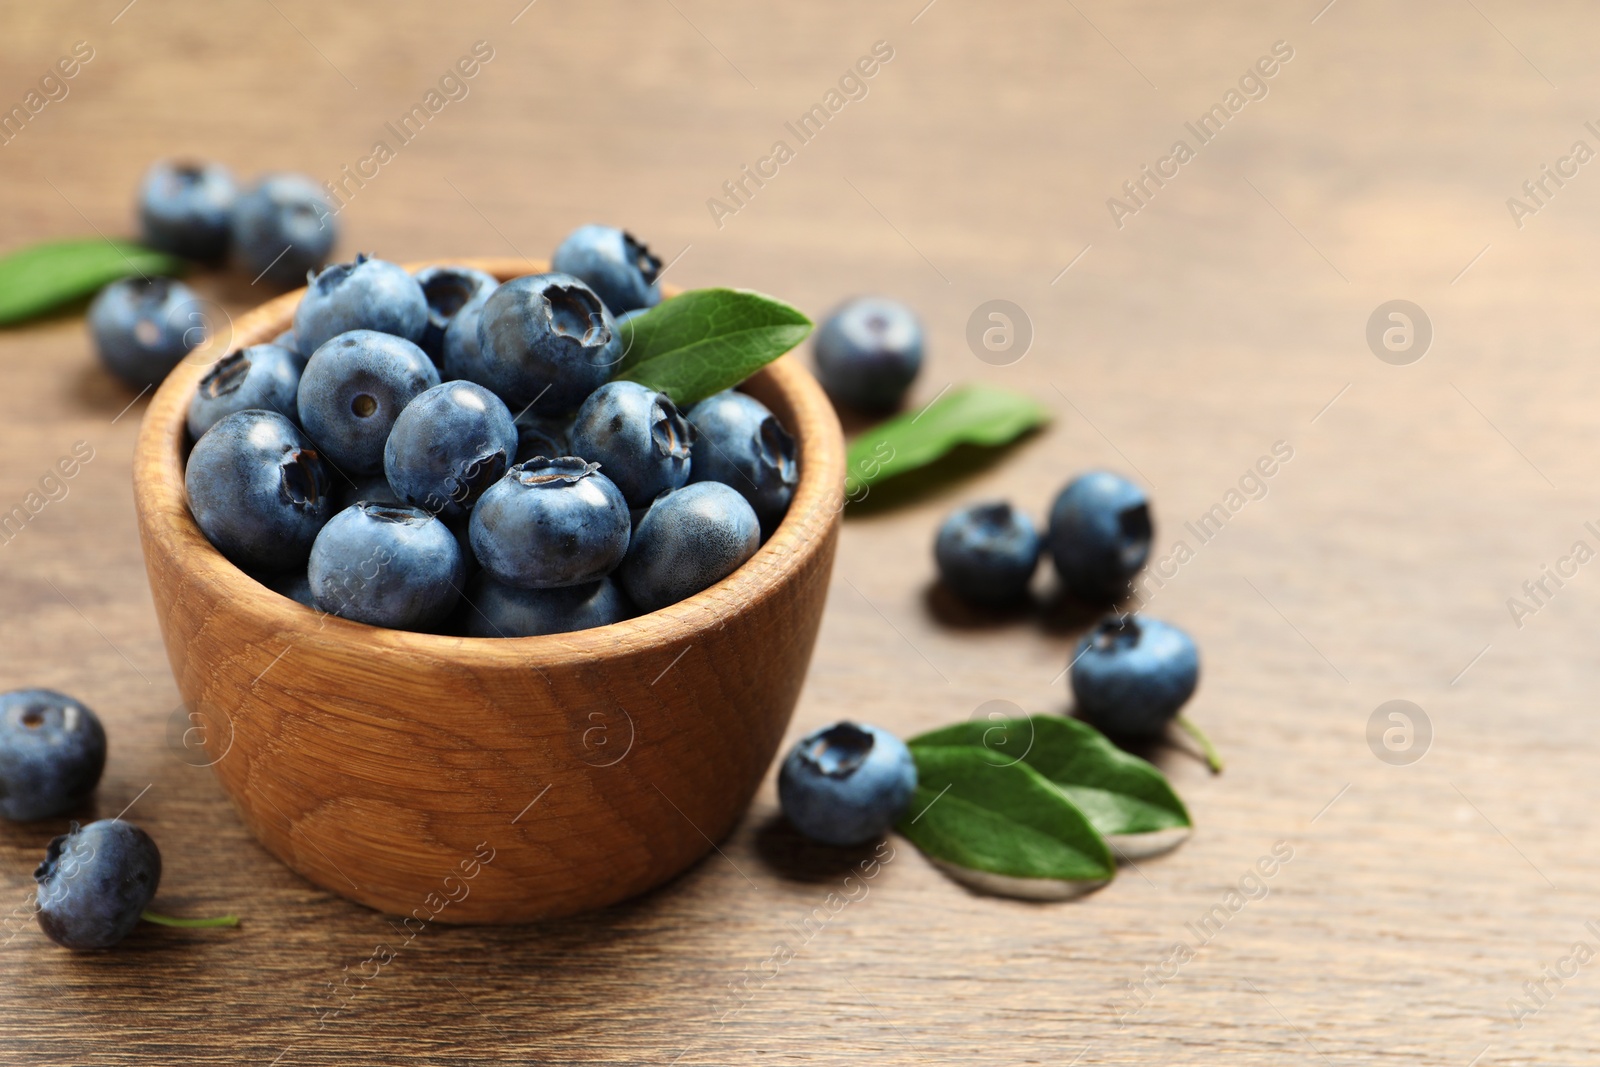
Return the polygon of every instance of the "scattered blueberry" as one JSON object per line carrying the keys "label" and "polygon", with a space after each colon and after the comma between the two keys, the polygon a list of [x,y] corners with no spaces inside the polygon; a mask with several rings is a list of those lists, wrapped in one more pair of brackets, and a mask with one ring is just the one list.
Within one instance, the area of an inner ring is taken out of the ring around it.
{"label": "scattered blueberry", "polygon": [[501,400],[479,384],[453,380],[433,387],[416,396],[401,412],[387,438],[384,453],[384,469],[389,483],[403,500],[448,519],[463,515],[486,489],[501,478],[513,462],[519,436],[511,415]]}
{"label": "scattered blueberry", "polygon": [[995,606],[1012,605],[1024,600],[1041,551],[1041,540],[1033,522],[1007,502],[978,504],[957,510],[940,527],[935,544],[935,556],[944,584],[958,596],[973,603]]}
{"label": "scattered blueberry", "polygon": [[860,297],[849,301],[830,314],[814,338],[814,354],[818,376],[825,389],[839,402],[867,411],[888,411],[900,405],[922,365],[924,344],[922,327],[914,312],[900,302],[878,297]]}
{"label": "scattered blueberry", "polygon": [[164,160],[152,165],[143,178],[139,191],[138,210],[143,242],[153,248],[176,255],[205,262],[217,262],[226,258],[229,243],[232,211],[238,191],[234,178],[226,167],[213,163],[176,162]]}
{"label": "scattered blueberry", "polygon": [[613,315],[655,306],[662,298],[657,280],[662,262],[643,244],[624,231],[609,226],[585,225],[571,233],[554,252],[551,265],[553,270],[574,276],[588,285],[602,300]]}
{"label": "scattered blueberry", "polygon": [[1159,736],[1196,689],[1200,664],[1195,644],[1186,632],[1159,620],[1129,616],[1104,619],[1081,642],[1069,675],[1078,715],[1111,736],[1133,739],[1147,739]]}
{"label": "scattered blueberry", "polygon": [[[424,295],[427,308],[427,325],[418,343],[439,366],[443,367],[445,337],[450,326],[461,312],[468,307],[480,308],[499,283],[492,275],[474,268],[436,264],[416,271],[415,277]],[[476,326],[474,322],[471,331],[475,345]]]}
{"label": "scattered blueberry", "polygon": [[1075,478],[1061,491],[1051,508],[1048,531],[1048,546],[1063,584],[1070,593],[1083,600],[1112,604],[1130,593],[1131,579],[1146,563],[1153,534],[1148,501],[1143,491],[1120,475],[1097,470]]}
{"label": "scattered blueberry", "polygon": [[646,507],[663,492],[684,486],[690,475],[692,431],[670,398],[633,381],[612,381],[593,391],[578,410],[571,433],[571,452],[601,466],[601,470],[617,485],[631,508]]}
{"label": "scattered blueberry", "polygon": [[318,608],[369,625],[406,629],[421,629],[443,620],[455,606],[466,574],[456,538],[444,523],[418,507],[366,504],[349,507],[331,518],[318,535],[309,557],[308,580]]}
{"label": "scattered blueberry", "polygon": [[158,385],[183,358],[206,338],[204,322],[196,313],[196,295],[184,283],[164,277],[129,278],[113,282],[101,290],[90,305],[86,320],[103,365],[128,385],[139,388]]}
{"label": "scattered blueberry", "polygon": [[571,454],[570,439],[570,420],[538,415],[530,409],[526,409],[515,417],[518,439],[515,461],[519,463],[537,457],[557,457]]}
{"label": "scattered blueberry", "polygon": [[99,720],[89,708],[73,698],[49,689],[19,689],[0,694],[0,816],[21,822],[62,815],[86,802],[100,780],[106,757],[106,736]]}
{"label": "scattered blueberry", "polygon": [[235,202],[231,236],[234,252],[248,277],[280,289],[292,288],[305,279],[307,272],[323,265],[337,240],[337,228],[333,212],[320,188],[309,178],[294,174],[272,174],[263,177]]}
{"label": "scattered blueberry", "polygon": [[468,637],[521,637],[572,632],[611,624],[631,617],[634,611],[611,577],[582,585],[545,589],[521,589],[499,582],[486,572],[478,574],[469,586],[466,597],[468,605],[463,612]]}
{"label": "scattered blueberry", "polygon": [[500,285],[482,306],[478,321],[480,356],[486,384],[515,409],[538,401],[546,412],[570,412],[608,379],[622,352],[611,315],[590,287],[568,274],[550,273],[520,277]]}
{"label": "scattered blueberry", "polygon": [[307,434],[321,447],[337,470],[350,477],[381,470],[385,441],[405,404],[427,389],[440,384],[438,372],[419,347],[409,341],[372,330],[355,330],[336,336],[316,349],[303,371],[298,396],[299,419]]}
{"label": "scattered blueberry", "polygon": [[618,488],[593,464],[576,457],[538,458],[515,466],[483,494],[471,513],[470,540],[474,553],[487,572],[501,582],[527,590],[578,585],[598,580],[615,569],[629,548],[629,510]]}
{"label": "scattered blueberry", "polygon": [[294,355],[287,350],[271,344],[260,344],[236,351],[220,360],[202,379],[189,405],[187,425],[191,437],[197,439],[225,415],[249,409],[262,409],[275,411],[291,419],[297,418],[297,394],[300,376],[300,368]]}
{"label": "scattered blueberry", "polygon": [[763,536],[770,535],[785,514],[798,483],[795,441],[765,405],[745,394],[729,390],[714,395],[693,406],[687,417],[695,432],[692,456],[691,479],[696,482],[715,480],[731,486],[749,502],[760,520]]}
{"label": "scattered blueberry", "polygon": [[916,768],[907,746],[892,734],[875,726],[842,721],[807,735],[790,750],[779,771],[778,790],[781,807],[789,822],[804,836],[829,845],[848,846],[865,843],[884,834],[903,813],[917,784]]}
{"label": "scattered blueberry", "polygon": [[95,821],[80,829],[75,823],[69,833],[51,840],[45,860],[36,868],[37,920],[44,933],[56,943],[73,950],[109,949],[132,932],[158,889],[162,867],[160,851],[146,832],[119,819]]}
{"label": "scattered blueberry", "polygon": [[304,565],[315,537],[330,514],[330,481],[319,455],[290,420],[274,412],[251,410],[231,414],[218,421],[194,444],[185,468],[185,483],[190,509],[202,532],[219,551],[246,570],[277,571]]}
{"label": "scattered blueberry", "polygon": [[643,611],[650,612],[685,599],[727,577],[753,555],[761,544],[759,522],[748,502],[735,490],[719,482],[697,482],[659,497],[638,523],[629,552],[619,572],[620,581],[632,601]]}
{"label": "scattered blueberry", "polygon": [[352,263],[330,265],[311,278],[294,314],[294,335],[312,352],[336,335],[359,329],[374,330],[419,343],[429,324],[429,307],[419,281],[396,264],[359,254]]}

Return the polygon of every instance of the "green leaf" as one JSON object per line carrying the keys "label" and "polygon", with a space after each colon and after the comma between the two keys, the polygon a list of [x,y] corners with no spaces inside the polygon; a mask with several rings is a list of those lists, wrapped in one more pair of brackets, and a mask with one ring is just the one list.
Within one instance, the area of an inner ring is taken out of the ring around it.
{"label": "green leaf", "polygon": [[131,242],[104,239],[98,237],[37,244],[0,257],[0,325],[8,325],[34,318],[69,302],[91,294],[114,280],[131,275],[171,275],[181,273],[186,265],[184,261]]}
{"label": "green leaf", "polygon": [[1112,879],[1116,869],[1106,842],[1081,810],[1061,791],[1025,762],[997,762],[982,747],[920,745],[911,749],[918,771],[918,787],[898,829],[939,866],[966,884],[993,892],[1038,899],[1052,899],[1077,895]]}
{"label": "green leaf", "polygon": [[914,753],[921,747],[971,746],[994,766],[1020,762],[1030,765],[1071,800],[1122,857],[1135,859],[1171,849],[1187,837],[1193,823],[1186,808],[1161,771],[1144,760],[1122,751],[1094,728],[1078,720],[1044,714],[1030,718],[963,722],[921,735],[908,741]]}
{"label": "green leaf", "polygon": [[849,497],[890,477],[912,471],[936,461],[958,445],[1001,446],[1050,421],[1046,407],[1027,395],[976,383],[949,391],[919,412],[903,414],[864,432],[848,448],[846,490]]}
{"label": "green leaf", "polygon": [[617,377],[635,381],[667,394],[681,409],[737,384],[803,341],[813,325],[800,311],[776,299],[748,290],[716,288],[688,291],[618,325],[624,352]]}

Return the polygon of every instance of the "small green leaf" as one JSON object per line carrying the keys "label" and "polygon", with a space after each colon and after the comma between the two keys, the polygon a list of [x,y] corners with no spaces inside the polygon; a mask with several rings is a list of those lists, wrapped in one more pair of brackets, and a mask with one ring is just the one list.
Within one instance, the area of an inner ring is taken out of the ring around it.
{"label": "small green leaf", "polygon": [[625,354],[619,366],[618,378],[635,381],[667,394],[681,409],[738,384],[800,343],[809,333],[813,324],[800,311],[776,299],[748,290],[715,288],[688,291],[618,325]]}
{"label": "small green leaf", "polygon": [[0,257],[0,325],[9,325],[30,319],[92,293],[114,280],[131,275],[154,276],[180,274],[186,266],[184,261],[131,242],[105,239],[97,237],[37,244]]}
{"label": "small green leaf", "polygon": [[1161,771],[1144,760],[1120,750],[1094,728],[1078,720],[1042,714],[1031,718],[963,722],[918,736],[907,742],[915,753],[920,747],[963,745],[979,749],[990,764],[1003,765],[1020,761],[1032,767],[1076,804],[1121,857],[1137,859],[1173,848],[1187,837],[1193,823],[1186,808]]}
{"label": "small green leaf", "polygon": [[852,441],[848,449],[846,491],[850,496],[885,479],[926,466],[961,444],[993,447],[1005,444],[1050,421],[1049,411],[1030,396],[986,385],[976,384],[949,391],[919,412],[902,414],[865,432]]}
{"label": "small green leaf", "polygon": [[998,763],[980,747],[920,745],[911,749],[918,770],[918,786],[898,829],[939,866],[964,883],[993,892],[1039,899],[1061,898],[1085,892],[1110,880],[1116,871],[1111,852],[1088,818],[1066,795],[1025,762]]}

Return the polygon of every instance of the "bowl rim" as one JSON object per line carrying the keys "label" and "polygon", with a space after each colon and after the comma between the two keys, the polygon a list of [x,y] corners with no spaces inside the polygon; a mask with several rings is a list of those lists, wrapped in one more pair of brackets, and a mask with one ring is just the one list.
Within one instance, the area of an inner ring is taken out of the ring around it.
{"label": "bowl rim", "polygon": [[[363,624],[304,606],[259,582],[221,554],[201,533],[187,506],[182,458],[189,401],[215,360],[184,360],[165,378],[144,413],[135,446],[133,470],[134,493],[145,554],[160,550],[174,561],[183,584],[207,587],[206,600],[226,599],[230,613],[250,615],[261,628],[294,643],[303,640],[359,644],[368,650],[447,658],[464,666],[504,664],[508,658],[549,667],[656,650],[719,626],[748,606],[777,593],[790,577],[807,566],[827,544],[844,505],[845,454],[838,416],[818,384],[791,353],[784,355],[748,379],[781,396],[791,410],[790,429],[799,450],[800,480],[785,517],[752,557],[725,579],[673,605],[617,623],[568,633],[525,637],[471,637],[396,630]],[[234,322],[230,341],[214,358],[269,340],[292,326],[293,312],[305,290],[301,288],[260,304]],[[445,257],[401,264],[408,272],[435,265],[474,267],[503,280],[549,270],[545,262],[519,258]]]}

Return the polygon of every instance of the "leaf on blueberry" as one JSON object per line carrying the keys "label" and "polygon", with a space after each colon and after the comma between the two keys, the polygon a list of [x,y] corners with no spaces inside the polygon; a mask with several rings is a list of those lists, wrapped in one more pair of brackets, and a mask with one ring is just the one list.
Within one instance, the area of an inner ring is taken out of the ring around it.
{"label": "leaf on blueberry", "polygon": [[961,444],[994,447],[1008,443],[1050,421],[1049,411],[1031,396],[976,383],[948,391],[919,412],[903,414],[862,433],[850,443],[847,455],[846,495],[853,500],[864,489],[891,477],[930,465]]}
{"label": "leaf on blueberry", "polygon": [[750,290],[715,288],[688,291],[617,324],[624,353],[616,377],[635,381],[663,393],[685,410],[702,399],[737,385],[764,366],[798,345],[810,332],[813,324],[800,311],[778,300]]}
{"label": "leaf on blueberry", "polygon": [[1065,899],[1095,889],[1114,878],[1115,866],[1108,844],[1076,804],[1028,763],[998,761],[981,747],[960,745],[922,745],[910,748],[918,769],[918,787],[897,829],[948,874],[971,887],[994,893],[1031,899]]}
{"label": "leaf on blueberry", "polygon": [[1173,849],[1189,836],[1193,825],[1188,811],[1162,772],[1146,761],[1121,750],[1090,725],[1054,714],[1026,718],[962,722],[921,735],[907,742],[915,754],[919,746],[968,746],[979,750],[990,764],[1026,763],[1067,796],[1106,839],[1119,860],[1139,859]]}
{"label": "leaf on blueberry", "polygon": [[0,257],[0,326],[23,322],[95,292],[111,282],[126,276],[178,275],[185,269],[184,261],[132,242],[97,238],[39,243]]}

